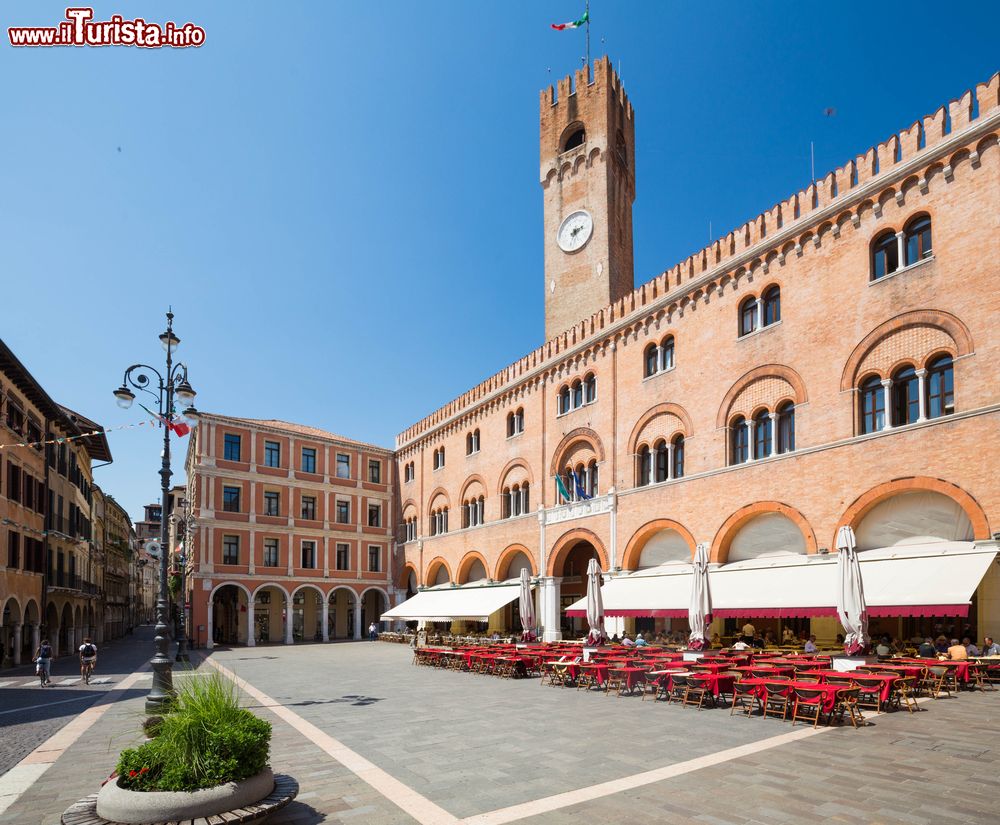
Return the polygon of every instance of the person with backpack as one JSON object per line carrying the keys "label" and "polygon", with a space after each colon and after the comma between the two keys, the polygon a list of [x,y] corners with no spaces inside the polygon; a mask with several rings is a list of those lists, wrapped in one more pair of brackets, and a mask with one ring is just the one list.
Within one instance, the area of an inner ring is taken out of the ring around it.
{"label": "person with backpack", "polygon": [[41,687],[51,683],[50,676],[51,659],[53,655],[52,648],[47,639],[43,639],[35,653],[33,660],[36,664],[36,672],[40,679]]}
{"label": "person with backpack", "polygon": [[90,676],[96,664],[97,649],[89,636],[84,638],[83,643],[80,647],[79,651],[81,666],[81,676],[85,684],[89,684]]}

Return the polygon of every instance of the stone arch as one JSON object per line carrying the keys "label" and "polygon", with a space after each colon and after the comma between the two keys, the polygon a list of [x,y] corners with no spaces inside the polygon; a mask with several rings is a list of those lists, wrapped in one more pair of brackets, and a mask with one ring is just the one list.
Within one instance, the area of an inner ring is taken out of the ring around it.
{"label": "stone arch", "polygon": [[323,592],[323,591],[317,584],[309,582],[305,582],[298,585],[291,593],[291,597],[294,598],[296,594],[305,589],[314,589],[319,596],[321,600],[325,599],[327,594]]}
{"label": "stone arch", "polygon": [[635,454],[638,444],[639,438],[646,426],[654,419],[660,416],[671,415],[675,417],[680,421],[685,437],[690,437],[693,433],[691,418],[682,406],[671,402],[666,402],[655,405],[641,415],[633,428],[628,440],[629,452]]}
{"label": "stone arch", "polygon": [[865,515],[874,507],[889,498],[902,492],[919,491],[936,492],[954,500],[964,511],[972,526],[975,540],[990,539],[990,526],[984,510],[977,500],[969,493],[957,485],[938,478],[914,476],[895,479],[875,486],[855,499],[844,512],[833,535],[830,547],[835,549],[837,532],[841,526],[847,525],[856,529]]}
{"label": "stone arch", "polygon": [[791,387],[794,401],[797,405],[804,403],[808,400],[804,381],[794,369],[780,364],[767,364],[755,368],[747,372],[732,385],[725,395],[718,412],[716,423],[717,428],[724,428],[729,420],[733,405],[742,392],[755,382],[769,378],[781,379]]}
{"label": "stone arch", "polygon": [[753,518],[762,514],[775,513],[785,516],[799,528],[804,540],[807,554],[814,554],[818,551],[815,535],[810,524],[797,509],[785,503],[774,501],[761,501],[744,506],[729,516],[717,532],[713,542],[710,556],[711,561],[723,564],[727,562],[732,541],[742,527]]}
{"label": "stone arch", "polygon": [[692,558],[696,547],[696,542],[692,533],[683,525],[671,519],[665,518],[652,520],[641,526],[632,536],[626,546],[622,560],[622,568],[626,570],[633,570],[638,568],[638,563],[643,549],[651,537],[663,530],[674,530],[684,538],[691,550]]}
{"label": "stone arch", "polygon": [[434,580],[439,569],[443,567],[447,573],[449,582],[455,582],[451,569],[446,560],[442,557],[438,556],[431,560],[427,566],[427,573],[424,579],[425,586],[434,586]]}
{"label": "stone arch", "polygon": [[3,604],[3,610],[6,611],[12,602],[14,610],[11,614],[12,622],[14,623],[18,623],[22,621],[22,615],[23,615],[20,603],[14,594],[10,594]]}
{"label": "stone arch", "polygon": [[450,499],[445,488],[439,486],[433,490],[428,498],[428,514],[441,507],[451,509]]}
{"label": "stone arch", "polygon": [[249,601],[252,595],[250,590],[243,584],[239,582],[231,580],[225,580],[215,585],[210,592],[208,597],[208,601],[211,602],[218,591],[223,587],[228,585],[232,585],[243,591]]}
{"label": "stone arch", "polygon": [[503,550],[496,564],[494,571],[494,579],[497,581],[502,581],[509,578],[508,573],[510,563],[519,553],[524,555],[529,560],[531,567],[531,574],[533,577],[537,575],[537,565],[532,553],[523,544],[513,543]]}
{"label": "stone arch", "polygon": [[333,597],[338,591],[344,591],[348,593],[352,602],[358,599],[358,595],[355,589],[346,584],[338,584],[331,588],[327,595],[328,600]]}
{"label": "stone arch", "polygon": [[29,624],[40,622],[40,609],[38,604],[33,598],[29,598],[24,607],[22,621]]}
{"label": "stone arch", "polygon": [[397,587],[405,592],[407,588],[410,573],[412,572],[418,585],[420,584],[420,576],[417,567],[411,562],[408,561],[403,564],[397,579]]}
{"label": "stone arch", "polygon": [[252,594],[254,601],[261,591],[269,587],[273,587],[282,593],[285,598],[290,604],[291,596],[284,586],[274,581],[268,581],[260,584],[255,588]]}
{"label": "stone arch", "polygon": [[485,481],[480,474],[473,474],[467,478],[463,484],[458,500],[463,503],[466,499],[466,495],[471,486],[477,483],[480,485],[482,491],[482,495],[486,495],[488,489]]}
{"label": "stone arch", "polygon": [[463,556],[458,565],[456,583],[463,584],[467,583],[466,578],[475,562],[479,562],[484,570],[484,577],[488,578],[490,574],[490,568],[484,556],[477,551],[469,551]]}
{"label": "stone arch", "polygon": [[925,309],[905,312],[881,324],[864,337],[854,349],[845,364],[840,385],[841,391],[847,391],[854,387],[867,357],[881,342],[892,334],[909,328],[923,326],[940,330],[950,337],[955,347],[954,357],[968,355],[974,351],[972,336],[966,325],[954,315],[945,311]]}
{"label": "stone arch", "polygon": [[416,501],[412,498],[407,498],[401,505],[400,512],[403,514],[404,518],[407,517],[408,508],[413,508],[414,514],[418,516],[419,512]]}
{"label": "stone arch", "polygon": [[608,558],[602,541],[593,531],[583,528],[577,528],[569,531],[561,536],[555,543],[549,555],[547,575],[552,576],[557,575],[554,571],[561,570],[570,551],[578,544],[582,542],[588,542],[594,547],[600,562],[602,571],[608,572]]}
{"label": "stone arch", "polygon": [[514,458],[507,462],[500,472],[499,479],[496,491],[499,496],[501,494],[505,486],[508,486],[508,477],[515,469],[519,468],[523,469],[528,483],[533,487],[534,481],[528,462],[521,458]]}
{"label": "stone arch", "polygon": [[595,453],[599,462],[603,462],[605,458],[605,451],[600,437],[592,428],[581,427],[573,430],[566,434],[561,440],[554,451],[550,467],[550,475],[554,476],[558,474],[567,453],[580,442],[587,444]]}

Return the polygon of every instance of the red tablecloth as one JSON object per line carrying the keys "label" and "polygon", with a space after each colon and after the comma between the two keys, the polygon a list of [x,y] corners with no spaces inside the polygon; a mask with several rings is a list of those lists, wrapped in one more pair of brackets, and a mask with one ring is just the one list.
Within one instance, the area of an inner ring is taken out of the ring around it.
{"label": "red tablecloth", "polygon": [[901,675],[880,675],[862,671],[853,671],[845,672],[829,670],[814,670],[804,674],[811,678],[815,677],[825,683],[830,676],[857,679],[873,680],[881,682],[880,691],[880,701],[884,702],[888,700],[891,694],[894,683],[900,679]]}
{"label": "red tablecloth", "polygon": [[571,673],[575,679],[582,672],[592,673],[594,675],[598,685],[604,685],[608,675],[609,669],[608,665],[601,663],[591,662],[593,663],[583,663],[572,666]]}
{"label": "red tablecloth", "polygon": [[877,666],[880,671],[889,671],[898,673],[902,676],[912,678],[918,678],[922,675],[924,668],[918,665],[898,665],[894,664],[890,665],[886,664]]}
{"label": "red tablecloth", "polygon": [[[824,684],[819,682],[790,681],[786,683],[769,683],[771,684],[782,684],[782,689],[778,691],[780,695],[786,695],[792,689],[824,690],[825,694],[822,703],[822,711],[827,714],[831,713],[836,704],[836,693],[844,687]],[[754,686],[758,689],[755,692],[763,704],[767,702],[768,688],[764,686],[770,680],[755,678],[746,678],[741,680],[741,684]]]}
{"label": "red tablecloth", "polygon": [[645,683],[648,670],[645,668],[625,666],[626,667],[616,667],[612,666],[608,670],[615,673],[623,674],[625,679],[625,688],[631,692],[637,686]]}
{"label": "red tablecloth", "polygon": [[701,671],[713,673],[718,673],[733,669],[732,664],[728,662],[719,663],[710,661],[708,662],[700,661],[686,663],[693,671]]}
{"label": "red tablecloth", "polygon": [[957,681],[963,682],[967,683],[970,679],[969,667],[971,662],[965,661],[942,660],[927,658],[922,659],[897,659],[892,661],[917,664],[922,664],[926,667],[934,667],[943,666],[955,669],[955,674]]}
{"label": "red tablecloth", "polygon": [[776,676],[793,676],[795,672],[794,668],[787,666],[751,665],[753,666],[743,666],[731,669],[744,673],[757,672],[766,673],[767,677]]}

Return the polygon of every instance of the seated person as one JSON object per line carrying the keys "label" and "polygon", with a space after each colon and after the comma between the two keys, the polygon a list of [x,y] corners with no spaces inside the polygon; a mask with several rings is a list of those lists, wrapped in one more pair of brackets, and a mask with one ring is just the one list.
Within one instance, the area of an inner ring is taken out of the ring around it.
{"label": "seated person", "polygon": [[946,637],[940,634],[935,641],[935,645],[936,651],[940,654],[947,653],[948,649],[948,641]]}
{"label": "seated person", "polygon": [[638,633],[635,642],[636,647],[646,646],[648,644],[644,638],[642,633]]}
{"label": "seated person", "polygon": [[786,626],[783,630],[782,635],[782,644],[790,644],[795,642],[795,636],[794,632],[791,628]]}
{"label": "seated person", "polygon": [[750,649],[750,645],[745,642],[741,636],[735,643],[731,645],[731,650],[737,650],[742,651]]}
{"label": "seated person", "polygon": [[718,633],[714,633],[711,638],[710,643],[710,647],[714,649],[720,649],[722,646],[720,635]]}
{"label": "seated person", "polygon": [[845,641],[845,636],[842,634],[838,633],[836,636],[836,640],[838,645],[843,646],[846,640]]}
{"label": "seated person", "polygon": [[818,652],[818,648],[815,643],[816,639],[815,635],[810,635],[807,640],[804,647],[804,652],[808,654],[814,653]]}
{"label": "seated person", "polygon": [[758,636],[752,640],[751,645],[754,649],[762,649],[766,646],[763,637]]}
{"label": "seated person", "polygon": [[976,657],[980,656],[979,648],[971,641],[969,637],[963,637],[962,642],[963,646],[965,646],[968,657]]}
{"label": "seated person", "polygon": [[932,639],[930,637],[926,637],[920,645],[918,649],[918,656],[924,658],[936,658],[937,654],[937,650]]}
{"label": "seated person", "polygon": [[624,634],[621,641],[621,644],[626,647],[632,647],[636,644],[628,636],[627,634]]}
{"label": "seated person", "polygon": [[986,636],[984,639],[984,647],[981,656],[1000,656],[1000,645],[997,644],[992,637]]}
{"label": "seated person", "polygon": [[610,641],[613,644],[620,644],[620,640],[616,632],[612,637]]}
{"label": "seated person", "polygon": [[958,639],[951,639],[951,645],[947,650],[947,658],[951,660],[959,661],[968,660],[968,654],[966,648],[960,643]]}
{"label": "seated person", "polygon": [[769,630],[764,634],[764,642],[766,646],[777,646],[777,639],[773,631]]}
{"label": "seated person", "polygon": [[891,654],[891,648],[884,638],[876,645],[875,652],[878,657],[889,657]]}

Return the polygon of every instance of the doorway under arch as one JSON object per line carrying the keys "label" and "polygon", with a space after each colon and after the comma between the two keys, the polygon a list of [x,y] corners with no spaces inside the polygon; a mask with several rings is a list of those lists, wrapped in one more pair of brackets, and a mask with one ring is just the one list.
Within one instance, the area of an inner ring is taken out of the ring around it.
{"label": "doorway under arch", "polygon": [[254,629],[257,644],[281,644],[287,640],[287,627],[290,620],[288,598],[284,590],[277,585],[271,584],[259,587],[254,593]]}
{"label": "doorway under arch", "polygon": [[294,642],[311,641],[323,641],[322,615],[323,595],[318,588],[310,585],[306,585],[297,589],[292,595],[292,633]]}
{"label": "doorway under arch", "polygon": [[248,606],[247,595],[243,588],[233,584],[226,584],[217,588],[212,595],[212,626],[209,630],[213,645],[234,645],[247,643],[246,617]]}
{"label": "doorway under arch", "polygon": [[328,635],[331,640],[338,639],[350,639],[355,638],[357,596],[351,588],[345,587],[336,587],[328,596],[329,611],[328,622]]}

